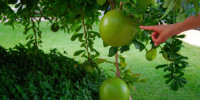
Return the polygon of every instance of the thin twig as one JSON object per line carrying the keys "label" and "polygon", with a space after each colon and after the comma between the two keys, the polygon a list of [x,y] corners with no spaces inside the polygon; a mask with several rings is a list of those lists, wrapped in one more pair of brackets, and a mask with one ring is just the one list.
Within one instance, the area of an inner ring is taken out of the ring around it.
{"label": "thin twig", "polygon": [[33,30],[35,38],[35,41],[34,46],[36,46],[36,56],[38,52],[37,37],[37,36],[35,28],[36,27],[34,22],[33,17],[31,13],[31,11],[29,11],[30,17],[31,15],[31,19],[33,26]]}

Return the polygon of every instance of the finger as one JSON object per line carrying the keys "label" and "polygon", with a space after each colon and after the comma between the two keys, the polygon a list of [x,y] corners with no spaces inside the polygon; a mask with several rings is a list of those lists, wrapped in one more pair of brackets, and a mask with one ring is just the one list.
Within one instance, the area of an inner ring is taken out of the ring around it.
{"label": "finger", "polygon": [[150,30],[154,31],[155,30],[155,26],[139,26],[141,30],[142,29],[146,30]]}
{"label": "finger", "polygon": [[165,35],[161,34],[160,34],[154,44],[156,46],[157,46],[161,43],[166,40],[166,39]]}
{"label": "finger", "polygon": [[157,32],[153,32],[151,35],[153,41],[155,42],[157,38],[158,34]]}
{"label": "finger", "polygon": [[156,41],[155,41],[154,45],[157,46],[164,41],[165,41],[165,35],[164,37],[161,33],[160,35]]}

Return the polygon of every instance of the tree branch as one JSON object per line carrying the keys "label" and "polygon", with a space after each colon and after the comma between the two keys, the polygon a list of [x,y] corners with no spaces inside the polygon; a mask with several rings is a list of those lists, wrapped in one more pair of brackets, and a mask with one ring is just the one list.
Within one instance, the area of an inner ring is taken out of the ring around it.
{"label": "tree branch", "polygon": [[35,27],[36,27],[34,22],[33,17],[31,11],[29,11],[29,15],[30,13],[32,23],[34,35],[35,37],[35,41],[34,46],[36,46],[36,56],[38,51],[37,39],[37,35]]}
{"label": "tree branch", "polygon": [[122,78],[120,76],[120,72],[118,62],[118,52],[117,50],[115,57],[116,63],[115,61],[116,69],[116,77]]}
{"label": "tree branch", "polygon": [[86,49],[88,56],[88,60],[90,60],[90,55],[88,47],[88,40],[87,42],[88,38],[87,40],[87,34],[85,25],[84,16],[82,11],[81,9],[82,21],[82,22],[84,30],[84,33],[85,37],[84,35],[85,39]]}
{"label": "tree branch", "polygon": [[108,0],[109,4],[111,5],[111,9],[115,9],[115,0]]}

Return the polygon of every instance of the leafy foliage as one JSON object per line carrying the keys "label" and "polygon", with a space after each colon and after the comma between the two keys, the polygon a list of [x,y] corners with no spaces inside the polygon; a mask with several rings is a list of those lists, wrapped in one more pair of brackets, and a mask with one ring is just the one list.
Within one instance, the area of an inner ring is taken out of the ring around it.
{"label": "leafy foliage", "polygon": [[[27,46],[32,47],[36,50],[36,55],[40,52],[38,48],[42,42],[42,32],[40,29],[40,23],[42,18],[47,19],[51,23],[57,23],[60,27],[59,29],[63,30],[64,32],[73,33],[71,40],[74,41],[77,39],[81,43],[80,47],[83,49],[75,51],[74,56],[80,56],[88,60],[98,68],[97,62],[95,62],[100,54],[93,46],[95,39],[100,37],[98,32],[92,30],[92,25],[99,22],[99,17],[101,14],[99,10],[107,12],[109,10],[113,8],[120,8],[120,2],[124,2],[121,8],[124,14],[132,17],[135,22],[136,35],[128,45],[117,48],[115,47],[110,47],[108,56],[114,56],[119,49],[121,53],[130,50],[130,45],[134,44],[136,49],[140,51],[146,50],[148,53],[147,45],[152,45],[150,49],[154,49],[158,48],[154,46],[150,36],[150,32],[139,29],[138,25],[156,25],[165,23],[169,24],[182,21],[188,16],[195,12],[197,16],[199,12],[199,4],[200,0],[160,0],[157,4],[154,0],[103,0],[100,3],[99,0],[20,0],[20,2],[16,4],[14,0],[0,0],[0,18],[1,22],[7,25],[11,25],[14,29],[14,27],[19,24],[24,25],[24,34],[28,34],[29,31],[32,30],[34,34],[29,34],[26,39],[27,39]],[[188,63],[181,60],[176,60],[180,57],[186,58],[183,56],[177,55],[173,49],[169,58],[173,63],[169,66],[180,68],[181,65],[185,66]],[[174,48],[175,44],[179,50],[182,46],[180,42],[182,41],[175,39],[179,37],[174,37],[171,43],[166,42],[167,48]],[[12,4],[19,9],[15,12],[8,4]],[[171,85],[171,89],[176,90],[178,89],[177,85]],[[177,80],[172,84],[181,84]],[[180,74],[180,69],[175,74]],[[102,60],[99,62],[108,62]],[[155,52],[151,57],[155,56]],[[82,33],[81,29],[85,30]],[[166,55],[165,52],[161,54]],[[174,79],[180,79],[178,78],[171,78]],[[181,87],[183,85],[178,85]]]}
{"label": "leafy foliage", "polygon": [[[179,53],[180,50],[183,45],[182,46],[182,41],[181,41],[175,36],[171,39],[174,39],[170,42],[165,44],[160,53],[162,53],[162,54],[166,60],[171,61],[171,63],[167,64],[159,65],[155,68],[157,69],[164,68],[164,72],[169,72],[171,73],[166,73],[164,76],[164,78],[167,78],[166,83],[167,84],[171,83],[170,84],[170,88],[175,91],[177,91],[179,87],[180,88],[184,87],[184,86],[187,82],[187,80],[183,77],[184,75],[184,71],[185,71],[184,69],[190,64],[187,62],[186,61],[188,58],[184,56]],[[178,36],[178,38],[182,38],[185,36]]]}
{"label": "leafy foliage", "polygon": [[100,75],[96,70],[93,74],[86,74],[80,66],[80,64],[72,59],[67,57],[59,52],[55,49],[51,50],[48,54],[43,52],[42,50],[38,50],[38,55],[35,55],[34,48],[28,48],[20,44],[15,46],[14,48],[7,49],[0,47],[0,77],[1,81],[0,82],[1,87],[0,88],[0,100],[15,99],[27,99],[25,100],[32,99],[67,99],[86,100],[99,99],[99,88],[101,84],[106,78],[102,71]]}

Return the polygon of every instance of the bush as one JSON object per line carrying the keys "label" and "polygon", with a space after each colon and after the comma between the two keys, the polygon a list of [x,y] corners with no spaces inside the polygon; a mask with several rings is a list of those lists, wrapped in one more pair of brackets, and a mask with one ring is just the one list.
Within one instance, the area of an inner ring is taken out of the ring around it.
{"label": "bush", "polygon": [[0,100],[15,99],[26,99],[24,100],[31,99],[37,100],[44,99],[49,99],[47,100],[53,99],[76,100],[90,100],[95,99],[95,100],[99,99],[99,88],[101,84],[106,78],[106,77],[102,71],[100,75],[96,70],[92,75],[90,75],[85,73],[81,68],[78,62],[73,59],[67,57],[56,50],[57,49],[50,50],[50,53],[45,53],[41,50],[38,50],[37,55],[35,53],[35,49],[24,46],[20,44],[13,47],[15,48],[6,49],[0,46],[0,79],[1,77],[0,86]]}

